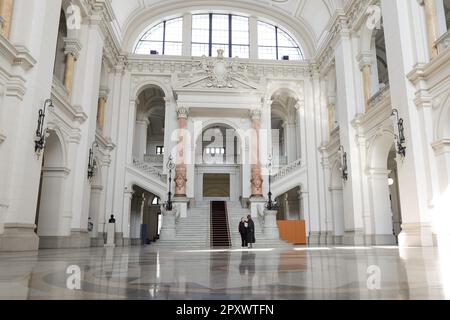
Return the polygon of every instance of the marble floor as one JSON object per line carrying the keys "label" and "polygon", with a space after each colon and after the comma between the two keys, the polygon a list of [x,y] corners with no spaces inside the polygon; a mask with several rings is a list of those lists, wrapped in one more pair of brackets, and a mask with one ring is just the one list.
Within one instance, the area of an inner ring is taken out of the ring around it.
{"label": "marble floor", "polygon": [[102,248],[59,250],[42,250],[37,253],[20,253],[0,254],[0,299],[88,299],[144,299],[159,300],[166,299],[223,300],[352,299],[450,299],[450,253],[441,254],[437,248],[357,247],[319,247],[315,248],[297,247],[287,250],[265,249],[243,250],[225,250],[159,251],[149,246],[144,248],[138,247],[106,249]]}

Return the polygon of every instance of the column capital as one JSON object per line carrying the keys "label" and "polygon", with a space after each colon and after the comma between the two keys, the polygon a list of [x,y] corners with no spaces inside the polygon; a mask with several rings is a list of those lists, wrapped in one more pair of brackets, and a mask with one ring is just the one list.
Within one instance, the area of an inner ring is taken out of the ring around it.
{"label": "column capital", "polygon": [[305,107],[305,103],[304,100],[300,100],[295,104],[295,108],[296,110],[300,110],[304,108]]}
{"label": "column capital", "polygon": [[181,106],[182,107],[178,107],[176,111],[177,113],[177,118],[180,119],[187,119],[189,116],[189,111],[187,107]]}
{"label": "column capital", "polygon": [[99,99],[103,99],[102,98],[106,101],[107,101],[109,96],[110,90],[109,88],[102,86],[101,88],[100,86],[99,95]]}
{"label": "column capital", "polygon": [[363,68],[371,67],[373,63],[373,54],[370,52],[362,52],[358,54],[356,58],[359,66],[360,71],[362,71],[365,69]]}
{"label": "column capital", "polygon": [[77,39],[68,38],[64,38],[64,43],[65,45],[64,50],[65,55],[72,54],[76,61],[77,60],[78,60],[80,52],[82,48],[81,42]]}
{"label": "column capital", "polygon": [[252,121],[261,121],[262,113],[263,112],[259,109],[252,109],[250,112],[250,117]]}

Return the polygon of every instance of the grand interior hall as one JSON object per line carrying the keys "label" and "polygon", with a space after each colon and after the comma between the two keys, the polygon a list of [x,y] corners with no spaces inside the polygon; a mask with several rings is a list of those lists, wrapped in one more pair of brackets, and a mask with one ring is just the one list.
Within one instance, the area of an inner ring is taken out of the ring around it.
{"label": "grand interior hall", "polygon": [[0,300],[130,300],[366,300],[406,300],[427,299],[450,300],[450,0],[0,0]]}

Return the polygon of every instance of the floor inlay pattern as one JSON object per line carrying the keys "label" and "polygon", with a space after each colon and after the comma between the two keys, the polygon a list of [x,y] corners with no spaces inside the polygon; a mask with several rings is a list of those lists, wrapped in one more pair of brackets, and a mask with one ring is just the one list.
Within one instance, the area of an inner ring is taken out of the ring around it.
{"label": "floor inlay pattern", "polygon": [[444,273],[450,272],[448,257],[439,255],[437,248],[356,247],[321,247],[313,248],[297,247],[286,251],[273,249],[255,250],[173,250],[158,251],[150,246],[143,248],[137,247],[108,249],[100,248],[60,250],[42,250],[37,253],[0,254],[0,299],[150,299],[154,300],[175,299],[246,300],[285,299],[450,299],[450,277]]}

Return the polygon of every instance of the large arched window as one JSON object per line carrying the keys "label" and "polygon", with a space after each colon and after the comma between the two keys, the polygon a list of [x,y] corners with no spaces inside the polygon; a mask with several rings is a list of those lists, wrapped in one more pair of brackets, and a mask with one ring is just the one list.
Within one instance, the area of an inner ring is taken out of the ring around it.
{"label": "large arched window", "polygon": [[289,34],[278,27],[264,22],[258,21],[258,55],[260,59],[279,60],[304,60],[304,55],[301,48]]}
{"label": "large arched window", "polygon": [[230,57],[249,58],[250,49],[249,32],[249,19],[246,17],[228,14],[195,14],[192,18],[192,56],[214,56],[218,49],[224,49],[224,57]]}
{"label": "large arched window", "polygon": [[[215,57],[219,48],[224,51],[224,57],[231,58],[237,57],[244,59],[291,60],[305,60],[304,52],[296,40],[287,32],[275,24],[251,19],[244,14],[236,13],[195,13],[191,15],[193,21],[184,21],[182,17],[171,19],[166,19],[162,22],[146,30],[139,39],[134,49],[134,53],[145,55],[171,55],[180,56],[189,52],[191,56],[198,57],[204,56]],[[191,25],[190,30],[183,30],[187,25]],[[251,43],[250,39],[255,39]]]}
{"label": "large arched window", "polygon": [[135,51],[136,54],[145,54],[168,55],[182,55],[182,50],[183,18],[174,18],[176,19],[166,20],[150,29],[141,37],[136,46]]}

